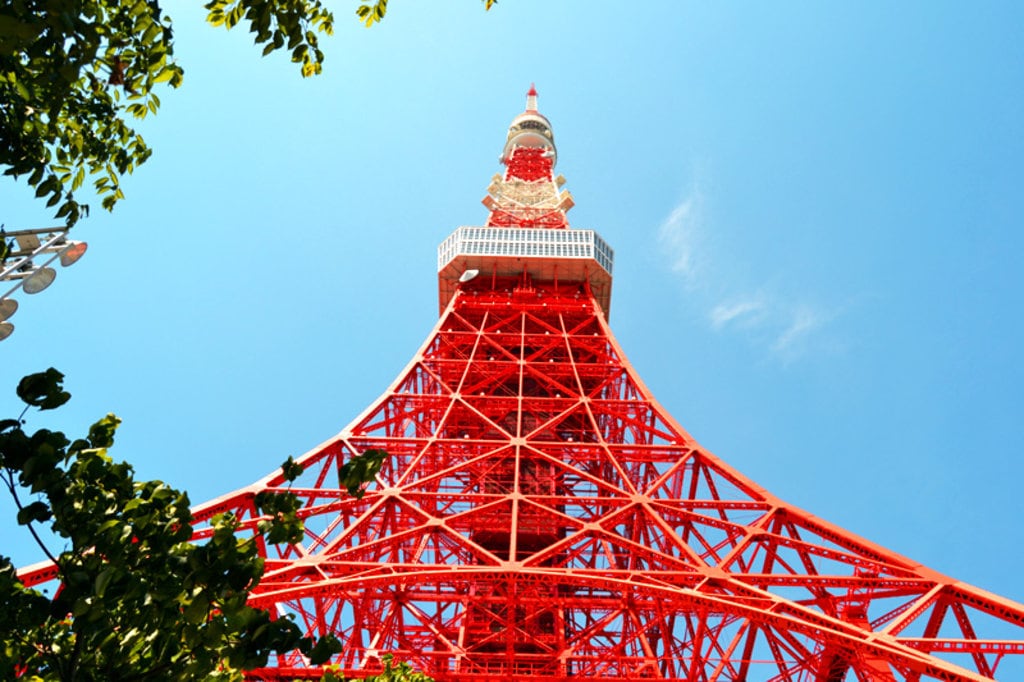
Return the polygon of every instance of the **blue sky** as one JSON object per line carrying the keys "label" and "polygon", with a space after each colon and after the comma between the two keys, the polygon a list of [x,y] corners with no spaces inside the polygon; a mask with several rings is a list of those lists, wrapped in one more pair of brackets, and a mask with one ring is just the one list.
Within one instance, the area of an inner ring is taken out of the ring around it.
{"label": "blue sky", "polygon": [[[475,0],[432,3],[394,0],[385,23],[367,31],[337,2],[338,24],[322,77],[304,80],[283,55],[261,58],[248,37],[205,26],[201,7],[171,3],[184,86],[161,94],[163,110],[139,127],[156,154],[123,184],[128,197],[112,215],[97,209],[74,233],[91,244],[87,256],[38,297],[22,297],[14,334],[1,345],[9,414],[17,377],[53,365],[65,372],[74,400],[56,415],[32,415],[30,427],[57,426],[76,433],[110,410],[125,419],[113,455],[133,461],[140,477],[165,479],[199,502],[244,485],[335,434],[383,390],[411,357],[436,320],[436,245],[456,227],[484,221],[483,197],[511,118],[521,111],[531,81],[555,130],[560,166],[578,205],[568,216],[575,227],[597,229],[617,252],[611,323],[628,356],[656,397],[703,445],[787,501],[945,573],[1020,601],[1023,551],[1024,311],[1024,171],[1024,5],[1017,3],[622,3],[504,0],[487,14]],[[53,224],[48,212],[21,183],[0,181],[0,220],[10,229]],[[0,548],[21,562],[38,559],[25,532],[0,523]]]}

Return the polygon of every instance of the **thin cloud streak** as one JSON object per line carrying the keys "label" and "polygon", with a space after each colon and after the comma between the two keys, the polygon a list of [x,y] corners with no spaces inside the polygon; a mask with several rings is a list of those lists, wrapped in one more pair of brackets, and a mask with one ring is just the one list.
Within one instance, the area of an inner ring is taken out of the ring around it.
{"label": "thin cloud streak", "polygon": [[799,343],[822,324],[822,319],[819,314],[805,306],[801,306],[794,312],[792,320],[789,325],[776,339],[772,346],[772,350],[780,354],[792,354]]}
{"label": "thin cloud streak", "polygon": [[699,243],[699,208],[700,198],[698,194],[694,193],[675,207],[660,227],[658,233],[658,241],[669,255],[672,270],[684,279],[687,284],[692,284],[696,277],[698,269],[698,260],[696,254]]}
{"label": "thin cloud streak", "polygon": [[[659,227],[657,237],[671,270],[688,288],[690,300],[705,308],[709,325],[715,332],[740,334],[769,354],[773,355],[788,363],[814,349],[813,341],[830,317],[806,302],[760,288],[746,292],[730,281],[716,265],[704,234],[703,196],[700,187],[696,187],[674,207]],[[695,287],[699,279],[701,287]]]}
{"label": "thin cloud streak", "polygon": [[713,328],[717,330],[728,324],[733,324],[741,326],[748,326],[757,322],[762,318],[765,311],[765,303],[760,299],[742,301],[730,304],[720,304],[714,307],[709,316]]}

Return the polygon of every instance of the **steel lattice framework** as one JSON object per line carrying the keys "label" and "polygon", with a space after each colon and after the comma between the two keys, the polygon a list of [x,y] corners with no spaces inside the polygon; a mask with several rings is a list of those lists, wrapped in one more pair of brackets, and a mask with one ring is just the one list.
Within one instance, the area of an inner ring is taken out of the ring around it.
{"label": "steel lattice framework", "polygon": [[[627,361],[607,325],[612,255],[598,238],[573,239],[564,214],[573,203],[553,173],[555,150],[549,122],[536,111],[536,93],[531,88],[526,111],[513,121],[503,157],[507,169],[489,187],[487,225],[444,250],[440,265],[442,315],[423,346],[390,388],[343,432],[300,458],[306,472],[292,489],[304,501],[305,541],[297,546],[267,549],[266,573],[252,601],[296,618],[311,634],[334,632],[346,646],[337,663],[348,676],[379,670],[381,654],[390,652],[440,681],[602,678],[609,681],[642,678],[701,681],[992,680],[1005,656],[1024,653],[1024,606],[954,580],[786,504],[698,445],[651,396]],[[261,490],[287,489],[279,473],[196,509],[197,538],[210,531],[205,523],[217,513],[233,512],[249,530],[258,522],[252,499]],[[382,448],[390,454],[375,482],[356,500],[339,487],[338,469],[351,455]],[[253,674],[254,679],[316,678],[319,674],[294,653]],[[554,230],[549,241],[536,237],[536,229]]]}

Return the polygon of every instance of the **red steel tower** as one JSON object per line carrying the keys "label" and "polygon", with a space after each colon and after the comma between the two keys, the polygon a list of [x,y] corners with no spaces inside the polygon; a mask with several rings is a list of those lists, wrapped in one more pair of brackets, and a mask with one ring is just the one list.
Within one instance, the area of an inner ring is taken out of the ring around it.
{"label": "red steel tower", "polygon": [[[642,678],[702,681],[984,680],[995,678],[1006,656],[1024,654],[1024,606],[951,579],[785,503],[703,448],[650,396],[608,328],[613,252],[595,231],[570,229],[565,215],[574,203],[554,169],[558,157],[549,120],[539,113],[531,87],[525,112],[513,119],[501,158],[505,171],[493,177],[483,201],[490,213],[484,226],[458,227],[438,248],[440,319],[416,355],[391,386],[341,433],[300,458],[306,471],[292,490],[304,501],[305,541],[297,546],[267,549],[266,575],[252,598],[255,603],[292,616],[312,634],[334,632],[346,646],[337,660],[346,675],[360,676],[376,670],[387,652],[442,681],[602,678],[609,681]],[[196,509],[198,537],[213,514],[231,510],[250,527],[255,523],[254,494],[285,485],[276,474]],[[348,458],[372,448],[390,453],[375,481],[358,500],[339,486],[339,468]],[[255,679],[280,680],[320,676],[296,653],[252,674]]]}

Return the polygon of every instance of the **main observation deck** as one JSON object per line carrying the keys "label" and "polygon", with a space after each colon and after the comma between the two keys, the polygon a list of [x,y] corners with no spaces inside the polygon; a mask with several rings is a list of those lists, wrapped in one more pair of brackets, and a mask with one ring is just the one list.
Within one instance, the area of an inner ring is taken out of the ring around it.
{"label": "main observation deck", "polygon": [[498,279],[525,275],[531,280],[589,287],[607,318],[610,310],[612,276],[614,251],[594,230],[472,226],[464,226],[457,229],[438,246],[438,274],[440,311],[444,310],[455,293],[464,275],[470,271],[477,271],[476,277]]}

